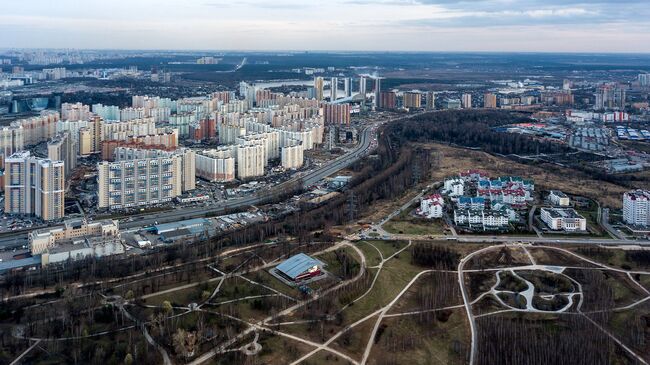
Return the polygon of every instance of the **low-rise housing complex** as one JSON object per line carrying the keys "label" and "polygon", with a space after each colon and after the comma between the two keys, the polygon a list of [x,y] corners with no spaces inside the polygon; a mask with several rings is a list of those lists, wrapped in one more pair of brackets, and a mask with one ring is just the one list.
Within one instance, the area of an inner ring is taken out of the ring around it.
{"label": "low-rise housing complex", "polygon": [[556,190],[553,190],[549,191],[548,199],[550,203],[556,206],[559,206],[566,207],[570,206],[570,198],[564,193],[560,191]]}
{"label": "low-rise housing complex", "polygon": [[433,194],[422,199],[420,203],[420,207],[417,212],[420,215],[427,218],[441,218],[443,215],[444,202],[444,198],[439,194]]}
{"label": "low-rise housing complex", "polygon": [[526,208],[529,201],[533,200],[534,182],[517,176],[506,176],[495,178],[491,178],[483,172],[478,170],[469,170],[462,172],[457,176],[446,179],[443,184],[442,193],[448,196],[455,203],[454,218],[454,224],[461,226],[466,226],[473,230],[504,230],[509,228],[509,224],[521,220],[516,210]]}

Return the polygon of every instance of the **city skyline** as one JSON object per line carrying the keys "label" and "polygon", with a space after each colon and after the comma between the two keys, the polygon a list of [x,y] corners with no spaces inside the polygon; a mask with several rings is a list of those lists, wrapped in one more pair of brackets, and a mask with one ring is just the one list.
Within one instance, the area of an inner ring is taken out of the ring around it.
{"label": "city skyline", "polygon": [[182,4],[168,0],[114,1],[109,4],[93,0],[84,3],[83,7],[70,0],[53,3],[41,0],[11,4],[0,17],[0,30],[4,34],[0,42],[1,48],[153,49],[204,50],[260,50],[420,51],[535,52],[610,52],[643,53],[650,52],[650,45],[643,41],[650,37],[650,28],[644,20],[650,13],[645,2],[637,0],[612,1],[602,0],[538,1],[484,0],[462,1],[440,0],[340,0],[313,4],[289,0],[282,0],[272,3],[255,0],[233,3],[217,0],[186,1]]}

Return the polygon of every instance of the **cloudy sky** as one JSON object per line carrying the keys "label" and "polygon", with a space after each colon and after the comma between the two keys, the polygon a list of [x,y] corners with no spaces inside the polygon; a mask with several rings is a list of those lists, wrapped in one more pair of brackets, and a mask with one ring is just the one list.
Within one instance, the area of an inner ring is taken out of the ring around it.
{"label": "cloudy sky", "polygon": [[317,0],[12,0],[0,11],[0,47],[160,49],[243,50],[392,50],[415,51],[547,51],[590,52],[650,52],[650,6],[646,0]]}

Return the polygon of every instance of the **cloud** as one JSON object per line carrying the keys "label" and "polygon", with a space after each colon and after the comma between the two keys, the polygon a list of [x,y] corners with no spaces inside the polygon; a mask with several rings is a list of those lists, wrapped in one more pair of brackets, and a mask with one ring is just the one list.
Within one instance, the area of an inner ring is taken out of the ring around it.
{"label": "cloud", "polygon": [[512,50],[540,51],[565,50],[584,50],[649,51],[650,11],[646,0],[343,0],[314,1],[294,0],[182,0],[85,0],[83,8],[76,0],[30,0],[13,3],[0,14],[0,47],[48,47],[206,49],[383,50]]}

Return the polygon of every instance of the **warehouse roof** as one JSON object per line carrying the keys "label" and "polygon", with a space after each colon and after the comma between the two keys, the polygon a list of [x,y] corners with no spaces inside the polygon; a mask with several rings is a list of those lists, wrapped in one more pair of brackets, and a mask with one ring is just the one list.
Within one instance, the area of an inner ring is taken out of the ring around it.
{"label": "warehouse roof", "polygon": [[292,279],[294,279],[306,271],[314,266],[318,266],[322,267],[324,264],[320,261],[309,256],[303,253],[300,253],[291,257],[276,267],[278,271]]}

